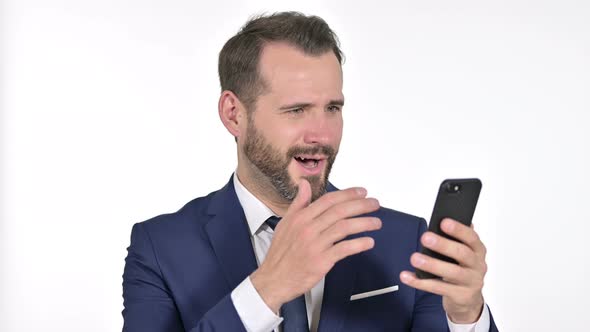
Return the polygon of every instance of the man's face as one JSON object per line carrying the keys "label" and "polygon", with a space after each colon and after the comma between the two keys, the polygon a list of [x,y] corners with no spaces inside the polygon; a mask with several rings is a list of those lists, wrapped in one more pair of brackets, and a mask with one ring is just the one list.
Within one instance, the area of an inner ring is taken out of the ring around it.
{"label": "man's face", "polygon": [[265,46],[261,54],[259,70],[267,88],[265,92],[257,98],[256,109],[249,114],[244,142],[242,147],[244,155],[255,169],[254,173],[266,177],[274,187],[278,194],[289,201],[295,197],[299,180],[304,177],[311,183],[313,201],[324,193],[331,168],[337,154],[342,135],[343,124],[341,111],[344,98],[342,92],[342,73],[340,64],[334,54],[330,51],[318,56],[307,55],[295,48],[283,43],[272,43]]}

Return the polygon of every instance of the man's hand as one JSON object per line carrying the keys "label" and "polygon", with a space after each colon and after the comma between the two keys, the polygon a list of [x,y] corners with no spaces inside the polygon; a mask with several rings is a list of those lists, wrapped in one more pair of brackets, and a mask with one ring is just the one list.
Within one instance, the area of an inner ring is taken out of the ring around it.
{"label": "man's hand", "polygon": [[373,248],[374,240],[370,237],[363,237],[342,241],[346,237],[353,234],[380,229],[382,221],[377,218],[356,216],[376,211],[379,207],[379,203],[376,199],[366,198],[366,189],[354,188],[328,193],[309,205],[312,192],[309,183],[303,179],[299,183],[298,194],[277,226],[267,255],[263,263],[251,276],[251,282],[266,304],[276,313],[283,304],[299,296],[309,290],[321,280],[337,262],[347,257]]}
{"label": "man's hand", "polygon": [[460,265],[450,263],[418,253],[412,255],[410,261],[413,266],[420,269],[442,277],[442,280],[436,279],[418,279],[413,272],[406,271],[401,272],[400,277],[401,281],[414,288],[433,293],[443,296],[443,306],[448,316],[453,322],[465,324],[477,322],[482,311],[484,302],[482,292],[487,266],[485,261],[486,249],[476,232],[471,228],[451,219],[447,218],[441,222],[441,228],[445,233],[462,242],[461,243],[444,238],[432,232],[425,232],[421,238],[423,246],[456,260]]}

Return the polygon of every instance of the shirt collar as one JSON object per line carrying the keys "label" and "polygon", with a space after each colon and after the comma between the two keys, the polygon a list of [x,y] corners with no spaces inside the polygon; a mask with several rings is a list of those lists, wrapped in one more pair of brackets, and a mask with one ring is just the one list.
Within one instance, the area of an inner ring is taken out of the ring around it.
{"label": "shirt collar", "polygon": [[268,218],[275,215],[270,208],[269,208],[251,193],[243,185],[239,180],[236,171],[233,176],[233,182],[236,194],[244,212],[247,221],[251,236],[255,235],[258,230],[263,226]]}

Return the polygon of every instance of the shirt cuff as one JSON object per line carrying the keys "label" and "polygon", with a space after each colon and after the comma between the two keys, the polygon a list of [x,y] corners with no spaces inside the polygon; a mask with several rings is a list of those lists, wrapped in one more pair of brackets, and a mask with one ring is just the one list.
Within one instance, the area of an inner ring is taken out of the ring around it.
{"label": "shirt cuff", "polygon": [[248,277],[237,286],[231,293],[231,298],[235,308],[247,332],[268,332],[273,330],[278,327],[283,320],[284,319],[274,314],[272,310],[265,303],[253,285],[249,277]]}
{"label": "shirt cuff", "polygon": [[450,332],[488,332],[490,328],[490,317],[488,305],[484,303],[484,307],[480,316],[479,320],[474,323],[470,324],[459,324],[453,323],[450,319],[448,315],[446,315],[447,320]]}

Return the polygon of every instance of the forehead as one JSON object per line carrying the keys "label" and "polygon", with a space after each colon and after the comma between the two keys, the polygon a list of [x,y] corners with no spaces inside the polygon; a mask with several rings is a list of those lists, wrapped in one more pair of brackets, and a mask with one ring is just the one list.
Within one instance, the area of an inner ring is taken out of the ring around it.
{"label": "forehead", "polygon": [[291,95],[305,93],[313,95],[329,95],[330,98],[342,98],[342,73],[341,66],[335,55],[331,50],[319,55],[310,55],[286,43],[268,43],[263,49],[260,58],[259,71],[270,93],[287,94]]}

